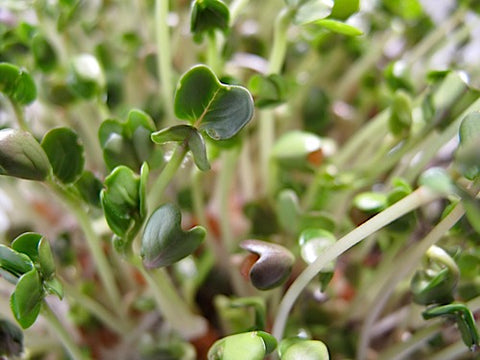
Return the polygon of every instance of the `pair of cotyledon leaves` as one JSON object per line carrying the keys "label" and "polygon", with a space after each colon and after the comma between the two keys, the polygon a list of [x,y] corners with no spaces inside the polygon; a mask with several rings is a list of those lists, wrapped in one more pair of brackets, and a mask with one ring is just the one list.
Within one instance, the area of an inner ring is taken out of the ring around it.
{"label": "pair of cotyledon leaves", "polygon": [[8,281],[15,285],[15,289],[10,298],[10,307],[18,323],[24,328],[28,328],[34,323],[40,312],[43,298],[48,294],[54,294],[61,298],[63,297],[63,289],[60,282],[55,278],[55,265],[52,253],[48,241],[41,235],[34,233],[24,233],[18,237],[12,242],[11,247],[0,245],[0,274]]}

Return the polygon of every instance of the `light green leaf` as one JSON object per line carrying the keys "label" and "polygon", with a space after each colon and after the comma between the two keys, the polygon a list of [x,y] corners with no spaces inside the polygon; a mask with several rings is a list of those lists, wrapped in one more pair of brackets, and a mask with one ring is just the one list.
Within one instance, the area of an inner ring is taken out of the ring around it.
{"label": "light green leaf", "polygon": [[40,311],[43,297],[44,295],[42,285],[39,274],[35,268],[32,269],[21,277],[20,278],[10,299],[10,305],[13,313],[16,319],[23,329],[29,328],[35,321]]}
{"label": "light green leaf", "polygon": [[337,20],[331,19],[323,19],[315,22],[315,25],[317,25],[333,32],[348,36],[358,36],[363,35],[363,32],[359,29],[353,26]]}

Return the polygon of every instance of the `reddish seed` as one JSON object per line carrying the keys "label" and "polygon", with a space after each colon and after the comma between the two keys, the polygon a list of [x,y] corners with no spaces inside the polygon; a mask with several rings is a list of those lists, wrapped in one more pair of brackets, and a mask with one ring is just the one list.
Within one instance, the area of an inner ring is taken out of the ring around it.
{"label": "reddish seed", "polygon": [[259,255],[252,253],[251,253],[245,257],[240,266],[240,272],[243,277],[247,280],[249,279],[249,273],[251,269],[255,262],[259,259]]}
{"label": "reddish seed", "polygon": [[322,149],[320,149],[309,153],[307,156],[307,161],[311,164],[315,166],[320,166],[322,163],[324,158]]}

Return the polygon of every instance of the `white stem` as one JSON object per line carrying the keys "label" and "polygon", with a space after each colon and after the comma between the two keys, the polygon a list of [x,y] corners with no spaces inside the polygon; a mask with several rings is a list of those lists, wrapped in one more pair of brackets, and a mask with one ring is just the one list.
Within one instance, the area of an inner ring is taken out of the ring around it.
{"label": "white stem", "polygon": [[278,313],[273,326],[272,334],[279,340],[282,338],[288,316],[290,311],[299,295],[308,284],[319,272],[322,268],[352,247],[370,235],[402,216],[419,207],[436,199],[439,195],[424,187],[421,187],[353,230],[328,248],[323,255],[318,257],[316,261],[308,266],[298,277],[292,284],[286,293],[280,304]]}

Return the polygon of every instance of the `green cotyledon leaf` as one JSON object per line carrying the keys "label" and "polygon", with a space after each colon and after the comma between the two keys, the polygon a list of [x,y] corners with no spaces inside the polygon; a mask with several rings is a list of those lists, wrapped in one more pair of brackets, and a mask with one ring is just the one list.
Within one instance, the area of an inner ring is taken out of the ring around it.
{"label": "green cotyledon leaf", "polygon": [[181,227],[181,213],[179,208],[173,204],[167,203],[155,210],[147,222],[142,239],[141,250],[141,254],[145,267],[150,268],[157,268],[171,265],[194,252],[205,238],[206,232],[203,227],[197,226],[185,232]]}
{"label": "green cotyledon leaf", "polygon": [[221,83],[211,69],[204,65],[197,65],[192,68],[183,75],[179,81],[175,94],[174,107],[175,114],[178,118],[189,121],[193,126],[206,133],[210,137],[215,140],[224,140],[232,137],[240,131],[253,117],[254,107],[252,96],[246,88],[236,85],[229,85]]}

